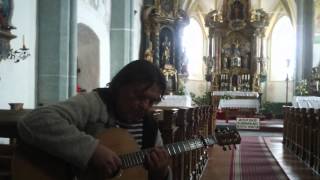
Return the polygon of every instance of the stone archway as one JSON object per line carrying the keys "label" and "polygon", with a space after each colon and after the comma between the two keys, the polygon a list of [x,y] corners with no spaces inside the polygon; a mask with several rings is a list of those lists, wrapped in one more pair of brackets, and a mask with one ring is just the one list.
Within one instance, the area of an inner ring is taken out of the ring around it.
{"label": "stone archway", "polygon": [[77,72],[77,83],[78,87],[80,87],[82,91],[90,91],[95,88],[99,87],[100,76],[100,50],[99,52],[100,47],[100,43],[98,37],[91,28],[84,24],[80,23],[78,25],[78,43]]}

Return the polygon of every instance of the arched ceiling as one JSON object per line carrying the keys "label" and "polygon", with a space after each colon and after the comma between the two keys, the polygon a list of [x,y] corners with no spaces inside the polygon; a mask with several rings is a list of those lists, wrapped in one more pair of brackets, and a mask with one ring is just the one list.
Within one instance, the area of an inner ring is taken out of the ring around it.
{"label": "arched ceiling", "polygon": [[[221,10],[222,4],[223,4],[223,0],[181,0],[184,2],[182,2],[184,9],[193,9],[193,7],[198,6],[203,12],[201,13],[207,13],[211,11],[216,9]],[[267,13],[272,13],[273,11],[279,3],[281,3],[282,0],[251,0],[251,7],[255,9],[256,8],[260,8],[264,9]]]}
{"label": "arched ceiling", "polygon": [[[291,20],[294,27],[296,26],[296,7],[295,0],[250,0],[251,5],[251,9],[258,9],[262,8],[269,16],[270,22],[269,26],[267,29],[267,34],[272,29],[273,25],[276,21],[277,19],[283,15],[288,15]],[[196,16],[201,19],[202,19],[202,25],[205,30],[204,22],[203,20],[206,14],[213,10],[222,10],[223,0],[180,0],[180,4],[181,6],[189,15]]]}

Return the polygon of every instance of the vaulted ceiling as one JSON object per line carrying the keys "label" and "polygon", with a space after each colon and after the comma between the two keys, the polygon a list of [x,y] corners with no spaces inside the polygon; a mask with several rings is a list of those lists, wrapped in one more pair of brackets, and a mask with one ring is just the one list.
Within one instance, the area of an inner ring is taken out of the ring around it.
{"label": "vaulted ceiling", "polygon": [[[295,0],[250,0],[251,5],[251,9],[257,9],[261,8],[266,12],[268,13],[270,21],[269,28],[267,28],[267,31],[271,29],[276,20],[283,15],[287,15],[291,19],[293,26],[296,26],[296,9]],[[196,16],[201,19],[204,19],[205,15],[211,11],[214,10],[222,10],[223,0],[180,0],[182,7],[188,14],[192,16]],[[203,26],[205,29],[204,25]]]}
{"label": "vaulted ceiling", "polygon": [[[223,0],[182,0],[183,7],[185,10],[189,10],[200,9],[203,13],[207,13],[211,11],[216,9],[221,10],[222,4],[223,4]],[[290,5],[291,7],[293,2],[294,4],[294,0],[250,0],[251,2],[251,8],[254,9],[261,8],[263,9],[268,13],[272,14],[279,5],[284,5],[285,9],[289,9]]]}

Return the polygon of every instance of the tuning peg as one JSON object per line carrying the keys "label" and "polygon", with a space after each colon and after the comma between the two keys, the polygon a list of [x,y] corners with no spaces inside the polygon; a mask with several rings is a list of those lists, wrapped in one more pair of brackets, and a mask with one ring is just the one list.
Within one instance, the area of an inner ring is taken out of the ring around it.
{"label": "tuning peg", "polygon": [[231,150],[231,146],[229,144],[228,146],[229,150]]}
{"label": "tuning peg", "polygon": [[237,148],[236,144],[233,144],[235,150],[236,148],[237,150]]}

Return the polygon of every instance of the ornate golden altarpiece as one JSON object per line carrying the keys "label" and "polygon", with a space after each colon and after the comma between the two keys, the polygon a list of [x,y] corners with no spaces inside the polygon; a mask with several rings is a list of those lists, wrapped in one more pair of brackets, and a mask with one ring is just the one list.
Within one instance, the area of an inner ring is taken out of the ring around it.
{"label": "ornate golden altarpiece", "polygon": [[189,18],[186,13],[186,12],[179,8],[179,0],[155,0],[153,5],[145,5],[143,13],[143,35],[142,48],[141,55],[144,59],[152,62],[161,68],[163,72],[167,79],[167,93],[175,93],[178,88],[178,76],[183,75],[186,67],[184,60],[184,54],[181,43],[181,37],[183,28],[189,23]]}
{"label": "ornate golden altarpiece", "polygon": [[208,13],[205,18],[206,27],[209,29],[209,55],[205,59],[207,65],[206,80],[211,82],[213,91],[249,91],[260,92],[260,78],[265,76],[265,61],[263,53],[263,41],[265,28],[268,24],[268,14],[261,9],[251,10],[250,0],[224,0],[223,4],[222,11],[214,10]]}

